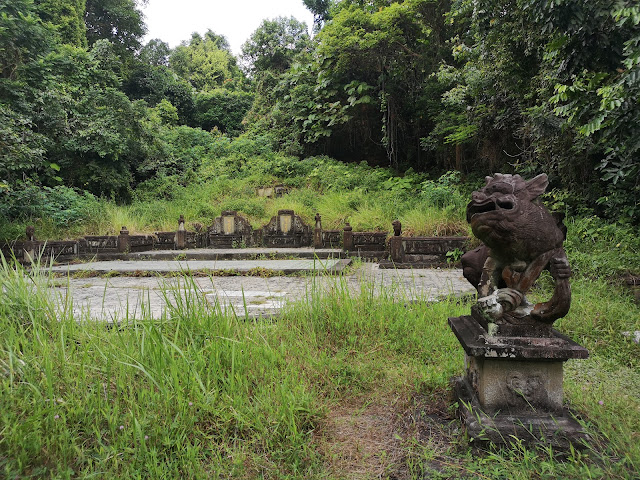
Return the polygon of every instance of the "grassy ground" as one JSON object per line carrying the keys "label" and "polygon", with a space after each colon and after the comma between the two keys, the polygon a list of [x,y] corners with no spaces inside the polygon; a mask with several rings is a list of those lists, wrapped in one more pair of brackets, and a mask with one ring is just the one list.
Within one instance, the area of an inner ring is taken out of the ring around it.
{"label": "grassy ground", "polygon": [[568,362],[565,377],[566,401],[582,419],[593,437],[586,449],[562,454],[547,448],[531,449],[517,444],[510,448],[478,450],[467,440],[456,418],[448,380],[463,371],[463,352],[446,323],[447,317],[467,313],[470,306],[452,299],[433,304],[407,304],[391,290],[374,297],[372,286],[365,285],[357,295],[351,295],[340,277],[328,291],[313,287],[276,322],[247,322],[222,314],[218,308],[210,307],[194,287],[174,299],[175,306],[162,321],[127,320],[116,329],[71,316],[71,306],[50,296],[47,276],[36,271],[29,274],[4,265],[0,271],[0,413],[0,476],[7,478],[394,478],[403,479],[442,478],[633,478],[640,469],[640,346],[621,333],[640,329],[640,310],[627,294],[601,280],[583,277],[574,281],[573,310],[556,326],[591,350],[589,360]]}

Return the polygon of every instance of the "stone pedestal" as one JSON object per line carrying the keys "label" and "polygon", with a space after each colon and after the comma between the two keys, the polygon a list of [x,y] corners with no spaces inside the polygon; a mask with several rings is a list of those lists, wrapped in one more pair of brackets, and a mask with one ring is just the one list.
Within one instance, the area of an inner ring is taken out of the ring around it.
{"label": "stone pedestal", "polygon": [[350,252],[354,250],[353,233],[352,228],[348,222],[345,225],[343,232],[343,251]]}
{"label": "stone pedestal", "polygon": [[449,317],[449,324],[465,351],[465,375],[454,380],[462,417],[469,435],[476,441],[489,441],[495,443],[510,443],[515,437],[526,443],[544,442],[559,447],[566,447],[569,443],[578,446],[588,437],[581,427],[563,407],[563,365],[566,360],[587,358],[589,351],[553,329],[547,337],[529,336],[491,336],[473,316]]}
{"label": "stone pedestal", "polygon": [[130,250],[130,239],[129,232],[125,226],[123,226],[118,236],[117,243],[118,252],[123,253],[128,253]]}

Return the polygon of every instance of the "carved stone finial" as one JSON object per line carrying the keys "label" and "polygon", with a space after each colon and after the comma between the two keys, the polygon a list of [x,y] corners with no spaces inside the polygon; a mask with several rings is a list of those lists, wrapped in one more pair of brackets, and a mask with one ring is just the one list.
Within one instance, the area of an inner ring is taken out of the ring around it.
{"label": "carved stone finial", "polygon": [[30,225],[26,227],[26,239],[29,241],[35,241],[35,230],[34,226]]}
{"label": "carved stone finial", "polygon": [[392,223],[393,230],[394,232],[394,236],[401,236],[401,232],[402,228],[401,222],[398,220],[394,220]]}
{"label": "carved stone finial", "polygon": [[350,224],[348,223],[350,222],[346,222],[344,227],[344,231],[352,231],[352,228]]}
{"label": "carved stone finial", "polygon": [[[564,237],[563,226],[536,198],[545,191],[548,184],[547,175],[541,174],[527,182],[519,175],[497,174],[488,178],[485,186],[472,194],[472,200],[467,207],[467,219],[475,236],[481,240],[486,247],[469,252],[463,256],[464,275],[477,287],[479,299],[474,310],[488,322],[497,325],[498,331],[507,332],[514,330],[525,331],[530,326],[533,335],[550,328],[554,321],[566,315],[569,309],[571,298],[569,282],[570,270],[563,244]],[[549,271],[555,282],[553,297],[548,301],[531,305],[525,296],[544,269]]]}
{"label": "carved stone finial", "polygon": [[129,232],[126,226],[122,226],[120,233],[120,235],[128,235],[129,233]]}

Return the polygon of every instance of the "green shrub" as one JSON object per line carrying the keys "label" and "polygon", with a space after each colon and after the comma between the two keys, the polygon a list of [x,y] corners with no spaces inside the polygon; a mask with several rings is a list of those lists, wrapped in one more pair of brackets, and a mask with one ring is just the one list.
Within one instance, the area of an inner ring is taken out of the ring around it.
{"label": "green shrub", "polygon": [[569,257],[572,268],[576,274],[587,277],[609,277],[622,274],[626,272],[640,273],[640,239],[636,229],[629,225],[617,223],[610,224],[594,216],[565,219],[568,230],[565,246]]}
{"label": "green shrub", "polygon": [[15,186],[0,193],[0,216],[9,221],[21,221],[38,218],[45,218],[51,221],[55,226],[64,227],[97,218],[101,212],[101,205],[93,195],[87,192],[80,192],[74,189],[63,186],[47,187],[27,181],[18,182]]}

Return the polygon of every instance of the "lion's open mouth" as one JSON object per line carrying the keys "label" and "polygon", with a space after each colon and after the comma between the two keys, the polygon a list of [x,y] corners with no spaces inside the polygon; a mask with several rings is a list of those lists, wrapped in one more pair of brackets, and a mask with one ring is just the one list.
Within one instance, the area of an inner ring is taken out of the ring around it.
{"label": "lion's open mouth", "polygon": [[467,211],[467,218],[470,220],[476,215],[495,211],[499,209],[504,210],[511,210],[515,208],[515,204],[513,201],[505,199],[500,199],[495,201],[491,200],[484,203],[478,204],[472,204],[468,206]]}
{"label": "lion's open mouth", "polygon": [[471,219],[475,215],[489,212],[497,210],[496,204],[492,201],[486,203],[482,204],[474,204],[469,206],[467,210],[468,218]]}

